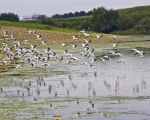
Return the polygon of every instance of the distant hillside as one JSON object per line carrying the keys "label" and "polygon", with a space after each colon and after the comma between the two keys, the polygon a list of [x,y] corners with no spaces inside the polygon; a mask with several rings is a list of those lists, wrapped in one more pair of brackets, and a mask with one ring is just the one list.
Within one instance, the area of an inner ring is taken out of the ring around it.
{"label": "distant hillside", "polygon": [[91,16],[83,16],[81,17],[73,17],[69,18],[57,19],[53,19],[56,26],[58,27],[69,28],[73,29],[77,29],[78,30],[83,28],[81,27],[85,26],[83,25],[87,23],[87,25],[90,21]]}
{"label": "distant hillside", "polygon": [[118,10],[120,15],[134,16],[150,16],[150,5],[148,6],[140,6],[131,8],[121,9]]}
{"label": "distant hillside", "polygon": [[133,19],[135,24],[139,25],[143,24],[142,23],[147,25],[147,23],[149,23],[148,26],[150,26],[150,6],[138,6],[140,7],[129,8],[117,10],[119,11],[119,15],[121,16],[125,16],[129,17]]}
{"label": "distant hillside", "polygon": [[[150,9],[150,5],[148,6],[142,6],[130,8],[121,9],[117,10],[119,13],[120,19],[124,19],[124,22],[131,22],[132,26],[131,28],[127,29],[119,30],[114,32],[114,33],[125,34],[150,34],[150,11],[149,13]],[[84,16],[82,17],[77,17],[58,19],[53,19],[54,21],[56,26],[66,28],[77,29],[81,29],[86,26],[90,24],[90,20],[92,16]],[[121,24],[124,25],[124,23]]]}
{"label": "distant hillside", "polygon": [[140,7],[136,7],[123,9],[117,10],[119,11],[119,15],[122,16],[127,17],[131,19],[134,25],[133,26],[133,27],[124,31],[122,30],[116,31],[116,33],[123,34],[150,34],[150,6],[138,6]]}

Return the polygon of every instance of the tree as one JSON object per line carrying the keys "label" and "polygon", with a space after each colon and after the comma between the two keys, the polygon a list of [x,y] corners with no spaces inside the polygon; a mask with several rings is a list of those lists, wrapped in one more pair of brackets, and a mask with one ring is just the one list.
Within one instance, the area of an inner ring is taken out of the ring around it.
{"label": "tree", "polygon": [[118,11],[112,10],[108,10],[103,7],[99,7],[99,8],[93,10],[92,14],[91,23],[91,29],[97,32],[101,32],[108,33],[113,31],[117,29],[118,28],[118,24],[119,16]]}
{"label": "tree", "polygon": [[50,16],[53,18],[66,18],[75,17],[82,16],[91,15],[92,13],[92,11],[87,12],[87,14],[85,11],[81,11],[79,12],[73,12],[75,13],[69,12],[70,13],[65,13],[62,15],[57,14]]}
{"label": "tree", "polygon": [[74,17],[74,14],[71,12],[69,12],[68,15],[68,17]]}
{"label": "tree", "polygon": [[41,15],[38,17],[38,21],[43,24],[52,25],[53,24],[53,20],[45,15]]}
{"label": "tree", "polygon": [[11,13],[1,13],[0,16],[0,20],[11,21],[19,21],[19,18],[17,14]]}
{"label": "tree", "polygon": [[85,16],[86,14],[86,12],[84,11],[80,11],[79,16]]}
{"label": "tree", "polygon": [[74,15],[76,17],[78,17],[80,15],[79,12],[75,12]]}
{"label": "tree", "polygon": [[150,17],[146,16],[148,17],[145,17],[142,19],[137,23],[140,27],[141,29],[150,30]]}
{"label": "tree", "polygon": [[52,15],[51,18],[60,18],[60,15],[58,14],[54,14],[56,15]]}
{"label": "tree", "polygon": [[88,15],[92,15],[92,11],[88,11],[87,14]]}
{"label": "tree", "polygon": [[69,16],[66,12],[64,15],[63,13],[63,18],[68,18]]}
{"label": "tree", "polygon": [[132,18],[127,16],[120,16],[119,19],[120,17],[119,22],[119,29],[124,30],[131,28],[134,26],[134,22]]}
{"label": "tree", "polygon": [[81,26],[81,30],[82,29],[88,30],[90,25],[89,21],[85,20],[85,22],[84,20]]}

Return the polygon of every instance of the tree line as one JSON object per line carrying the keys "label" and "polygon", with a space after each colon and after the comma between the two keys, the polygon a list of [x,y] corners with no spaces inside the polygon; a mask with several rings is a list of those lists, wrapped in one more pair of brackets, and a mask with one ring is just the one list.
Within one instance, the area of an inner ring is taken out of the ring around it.
{"label": "tree line", "polygon": [[0,16],[0,20],[9,21],[19,21],[19,16],[17,14],[11,13],[1,13]]}
{"label": "tree line", "polygon": [[73,13],[72,12],[61,14],[56,14],[51,16],[51,18],[68,18],[73,17],[86,16],[92,15],[92,11],[88,11],[88,12],[83,11],[77,12],[77,11]]}

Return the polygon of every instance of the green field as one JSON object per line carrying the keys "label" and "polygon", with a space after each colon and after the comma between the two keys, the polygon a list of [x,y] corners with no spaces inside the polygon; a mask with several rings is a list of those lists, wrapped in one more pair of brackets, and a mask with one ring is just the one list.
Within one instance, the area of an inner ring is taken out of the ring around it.
{"label": "green field", "polygon": [[82,27],[84,23],[85,22],[89,22],[91,18],[91,16],[83,16],[81,17],[75,17],[69,18],[57,19],[53,19],[55,23],[56,23],[58,27],[69,28],[74,29],[78,29],[78,30],[82,29]]}
{"label": "green field", "polygon": [[0,25],[1,27],[4,26],[10,26],[24,28],[38,29],[45,30],[59,31],[62,32],[73,32],[74,30],[67,29],[55,27],[54,26],[37,23],[25,22],[12,22],[4,21],[0,21]]}
{"label": "green field", "polygon": [[118,10],[120,15],[134,16],[142,16],[140,17],[145,16],[150,16],[150,11],[149,13],[150,9],[150,6],[140,6],[138,7],[128,8],[124,9],[120,9]]}

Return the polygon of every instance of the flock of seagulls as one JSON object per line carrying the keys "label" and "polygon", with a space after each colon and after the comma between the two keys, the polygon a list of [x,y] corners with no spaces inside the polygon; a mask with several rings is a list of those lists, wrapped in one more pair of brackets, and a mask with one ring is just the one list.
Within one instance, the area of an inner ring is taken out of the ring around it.
{"label": "flock of seagulls", "polygon": [[[22,61],[23,63],[27,63],[31,65],[32,68],[36,67],[39,64],[45,67],[46,68],[50,65],[50,61],[53,60],[57,63],[62,62],[60,61],[65,61],[66,64],[75,63],[73,62],[79,63],[82,65],[88,65],[93,66],[94,62],[97,60],[95,54],[94,55],[95,49],[90,47],[92,40],[88,38],[91,35],[84,30],[81,30],[80,33],[82,33],[84,37],[83,41],[79,44],[67,44],[62,42],[61,45],[64,49],[64,52],[63,52],[59,54],[48,46],[46,40],[43,40],[42,35],[38,33],[34,30],[29,30],[25,32],[27,36],[28,35],[33,36],[35,39],[35,43],[39,42],[43,46],[44,50],[38,50],[37,48],[37,44],[31,44],[29,40],[26,39],[21,42],[20,41],[16,41],[16,36],[15,36],[11,33],[10,33],[5,29],[2,28],[2,35],[1,42],[2,48],[0,49],[1,53],[3,50],[4,54],[4,58],[1,62],[5,64],[18,59]],[[115,43],[112,44],[112,50],[108,53],[105,54],[101,56],[99,60],[103,62],[105,62],[112,59],[113,58],[117,57],[121,58],[123,55],[119,52],[118,47],[118,43],[116,43],[117,36],[113,35],[111,40]],[[132,51],[131,52],[140,57],[144,57],[144,52],[134,48],[130,50]],[[99,40],[105,35],[103,34],[97,34],[95,39]],[[73,41],[79,39],[79,37],[75,35],[71,37]],[[125,64],[125,60],[123,59],[118,59],[117,63],[121,62]],[[11,41],[12,45],[10,46],[4,41]],[[72,53],[70,49],[74,50],[73,51]],[[6,38],[5,39],[5,40],[2,39]],[[19,66],[16,67],[19,68]]]}
{"label": "flock of seagulls", "polygon": [[[80,57],[90,58],[91,56],[91,63],[94,63],[95,59],[95,57],[93,53],[94,52],[94,48],[90,49],[89,44],[90,46],[91,40],[83,39],[85,40],[81,43],[81,47],[79,48],[79,46],[75,44],[68,44],[62,43],[61,46],[65,48],[61,55],[58,55],[54,50],[49,47],[46,48],[48,49],[45,49],[47,44],[45,40],[43,40],[42,35],[38,34],[35,30],[30,30],[26,32],[28,36],[29,35],[30,35],[34,36],[35,40],[35,42],[39,42],[43,44],[40,45],[43,45],[44,49],[41,53],[41,51],[37,49],[37,45],[36,44],[32,44],[28,41],[30,40],[23,40],[23,43],[19,41],[15,41],[15,37],[6,30],[2,29],[3,33],[3,37],[6,37],[6,39],[11,38],[8,40],[11,40],[12,44],[11,46],[1,40],[2,42],[2,46],[1,51],[5,52],[4,53],[4,58],[2,62],[5,63],[5,64],[18,59],[25,63],[27,63],[31,65],[32,67],[36,67],[38,65],[36,64],[41,64],[41,66],[48,67],[49,65],[50,60],[55,60],[56,62],[60,62],[65,59],[64,58],[65,56],[66,61],[65,63],[69,64],[75,62],[79,62],[80,59],[66,49],[69,46],[73,49],[84,49],[78,54],[81,55]],[[76,36],[72,36],[73,38],[73,40],[80,39]],[[87,36],[86,32],[82,32],[86,35],[84,36]],[[18,65],[17,68],[19,67]],[[24,46],[26,47],[23,47]]]}

